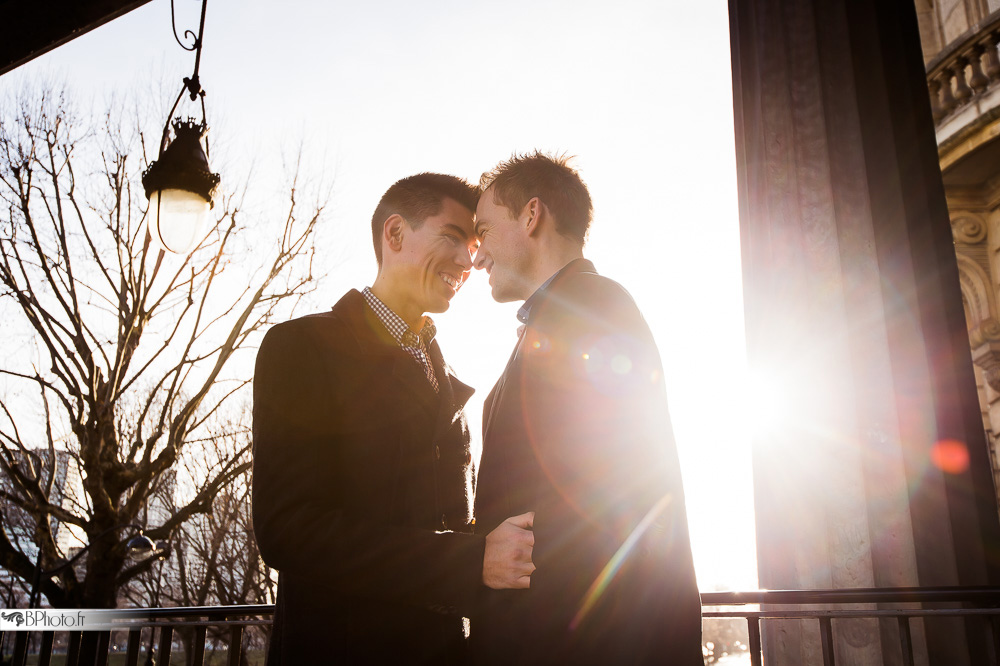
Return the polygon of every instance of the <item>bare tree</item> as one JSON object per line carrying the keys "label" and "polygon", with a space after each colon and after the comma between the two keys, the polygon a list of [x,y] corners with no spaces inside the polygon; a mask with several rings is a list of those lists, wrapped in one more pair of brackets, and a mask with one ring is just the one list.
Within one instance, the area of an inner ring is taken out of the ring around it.
{"label": "bare tree", "polygon": [[[146,536],[166,542],[200,516],[208,516],[220,495],[229,507],[232,483],[243,484],[249,465],[247,436],[224,457],[213,457],[222,412],[241,400],[252,373],[244,351],[253,346],[261,329],[278,315],[284,316],[313,285],[314,232],[324,208],[323,192],[303,207],[296,174],[291,180],[287,201],[265,237],[245,238],[246,190],[221,196],[214,211],[217,223],[194,252],[185,257],[166,256],[151,245],[142,220],[146,203],[137,179],[148,162],[136,118],[114,107],[95,122],[75,114],[65,95],[48,91],[6,102],[0,112],[0,319],[13,321],[27,342],[3,360],[0,378],[6,377],[7,390],[0,397],[0,500],[7,509],[0,518],[0,565],[24,581],[35,580],[37,552],[41,570],[58,573],[40,578],[40,590],[55,607],[113,607],[118,590],[152,567],[155,560],[130,561],[126,541],[147,518],[147,502],[167,481],[177,484],[177,504],[161,524],[147,524]],[[82,566],[70,566],[66,532],[88,548]],[[181,488],[178,461],[199,459],[197,473],[184,474]],[[14,514],[26,520],[30,539],[12,529]],[[60,480],[58,460],[68,455],[67,472]]]}
{"label": "bare tree", "polygon": [[[170,556],[136,578],[123,592],[129,604],[140,606],[200,606],[275,603],[276,582],[271,571],[261,559],[253,537],[250,510],[250,475],[248,471],[236,478],[217,495],[211,512],[195,516],[179,527],[171,541]],[[150,519],[155,523],[157,515],[172,515],[184,507],[178,500],[178,488],[187,485],[185,479],[204,474],[202,458],[225,460],[237,456],[245,457],[250,439],[249,408],[234,413],[232,422],[220,425],[204,442],[206,450],[189,456],[187,451],[175,468],[177,475],[170,483],[161,484],[146,506]],[[214,649],[228,645],[231,635],[226,629],[210,628],[207,637]],[[243,636],[248,648],[263,649],[267,639],[262,631],[250,630]],[[185,653],[190,661],[193,654],[194,630],[179,629],[174,635],[185,644]]]}
{"label": "bare tree", "polygon": [[[177,528],[170,545],[170,558],[164,565],[166,575],[159,580],[152,570],[139,576],[125,592],[131,602],[140,605],[169,605],[190,606],[274,603],[275,583],[270,570],[261,559],[253,537],[250,510],[250,475],[247,469],[218,492],[211,512],[196,515]],[[178,490],[204,474],[204,460],[241,460],[248,463],[251,434],[249,425],[250,409],[246,408],[234,416],[240,419],[218,424],[194,455],[185,454],[175,467],[176,475],[158,487],[147,504],[146,521],[163,522],[184,509],[183,493]]]}
{"label": "bare tree", "polygon": [[250,512],[250,494],[249,475],[244,475],[218,495],[213,511],[188,522],[182,529],[176,554],[177,582],[172,600],[179,605],[235,605],[265,603],[274,603],[276,586],[270,570],[261,560],[252,532]]}

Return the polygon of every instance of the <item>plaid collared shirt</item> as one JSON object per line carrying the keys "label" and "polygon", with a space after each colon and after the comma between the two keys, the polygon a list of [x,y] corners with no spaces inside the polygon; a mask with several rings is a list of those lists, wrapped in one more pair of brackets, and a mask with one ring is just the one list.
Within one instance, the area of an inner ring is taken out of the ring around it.
{"label": "plaid collared shirt", "polygon": [[419,333],[415,333],[409,329],[406,322],[375,296],[369,287],[365,287],[362,293],[367,303],[390,334],[402,348],[421,365],[429,381],[435,392],[439,392],[439,385],[428,352],[429,346],[436,333],[436,328],[430,317],[425,316],[424,324]]}

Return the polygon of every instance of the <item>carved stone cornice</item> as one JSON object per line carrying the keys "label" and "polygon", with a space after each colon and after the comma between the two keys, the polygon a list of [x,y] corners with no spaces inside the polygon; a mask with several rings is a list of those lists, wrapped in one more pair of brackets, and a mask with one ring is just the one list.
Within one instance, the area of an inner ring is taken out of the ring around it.
{"label": "carved stone cornice", "polygon": [[963,211],[976,211],[984,214],[1000,208],[1000,173],[996,173],[982,182],[974,185],[965,184],[961,185],[946,183],[945,188],[949,210],[954,214]]}
{"label": "carved stone cornice", "polygon": [[955,213],[966,210],[973,210],[982,211],[989,210],[990,201],[988,197],[988,192],[984,191],[985,185],[946,185],[945,188],[948,205],[949,210]]}
{"label": "carved stone cornice", "polygon": [[1000,322],[993,318],[989,318],[975,326],[969,331],[970,345],[972,348],[974,357],[977,349],[985,345],[1000,343]]}
{"label": "carved stone cornice", "polygon": [[971,245],[978,244],[986,240],[987,232],[987,227],[984,221],[975,216],[967,215],[960,215],[951,220],[951,224],[952,234],[955,242]]}
{"label": "carved stone cornice", "polygon": [[[995,339],[991,339],[974,348],[972,352],[973,362],[982,369],[986,380],[989,386],[996,392],[1000,393],[1000,340]],[[1000,332],[1000,325],[998,325],[998,332]]]}

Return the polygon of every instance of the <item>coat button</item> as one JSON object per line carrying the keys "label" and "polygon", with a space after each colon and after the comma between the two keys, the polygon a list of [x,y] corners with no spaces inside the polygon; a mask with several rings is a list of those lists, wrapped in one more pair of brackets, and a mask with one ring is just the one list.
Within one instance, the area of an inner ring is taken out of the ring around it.
{"label": "coat button", "polygon": [[442,514],[441,517],[440,521],[441,525],[441,528],[447,530],[448,528],[448,523],[446,514]]}
{"label": "coat button", "polygon": [[439,445],[435,445],[435,455],[436,459],[440,460],[441,456],[441,452],[440,447]]}

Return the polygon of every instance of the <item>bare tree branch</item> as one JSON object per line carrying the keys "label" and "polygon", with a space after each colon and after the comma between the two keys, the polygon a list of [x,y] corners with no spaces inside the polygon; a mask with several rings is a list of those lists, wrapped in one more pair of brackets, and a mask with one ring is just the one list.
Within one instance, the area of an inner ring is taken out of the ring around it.
{"label": "bare tree branch", "polygon": [[[25,582],[33,579],[37,557],[45,572],[61,567],[55,576],[43,576],[40,587],[50,603],[63,606],[114,606],[121,589],[174,565],[128,561],[129,524],[146,525],[149,537],[170,542],[187,581],[197,582],[197,595],[245,597],[256,583],[236,583],[221,570],[203,577],[203,563],[225,558],[234,567],[234,525],[245,519],[245,495],[232,495],[234,487],[248,487],[249,437],[245,423],[249,369],[231,363],[241,349],[251,349],[268,323],[312,289],[313,236],[323,213],[322,203],[303,212],[295,191],[299,177],[293,174],[287,208],[280,213],[276,237],[234,257],[245,231],[242,208],[248,187],[218,197],[216,225],[189,256],[169,256],[151,245],[144,223],[144,197],[132,197],[147,159],[140,127],[131,128],[114,109],[92,120],[75,115],[65,95],[44,91],[0,103],[0,307],[39,360],[14,357],[0,371],[11,391],[0,400],[0,564]],[[195,524],[216,525],[222,517],[228,526],[212,538],[210,548],[182,546]],[[84,548],[86,556],[74,561],[73,548]],[[262,566],[251,558],[240,567]],[[219,516],[211,511],[222,496]]]}

